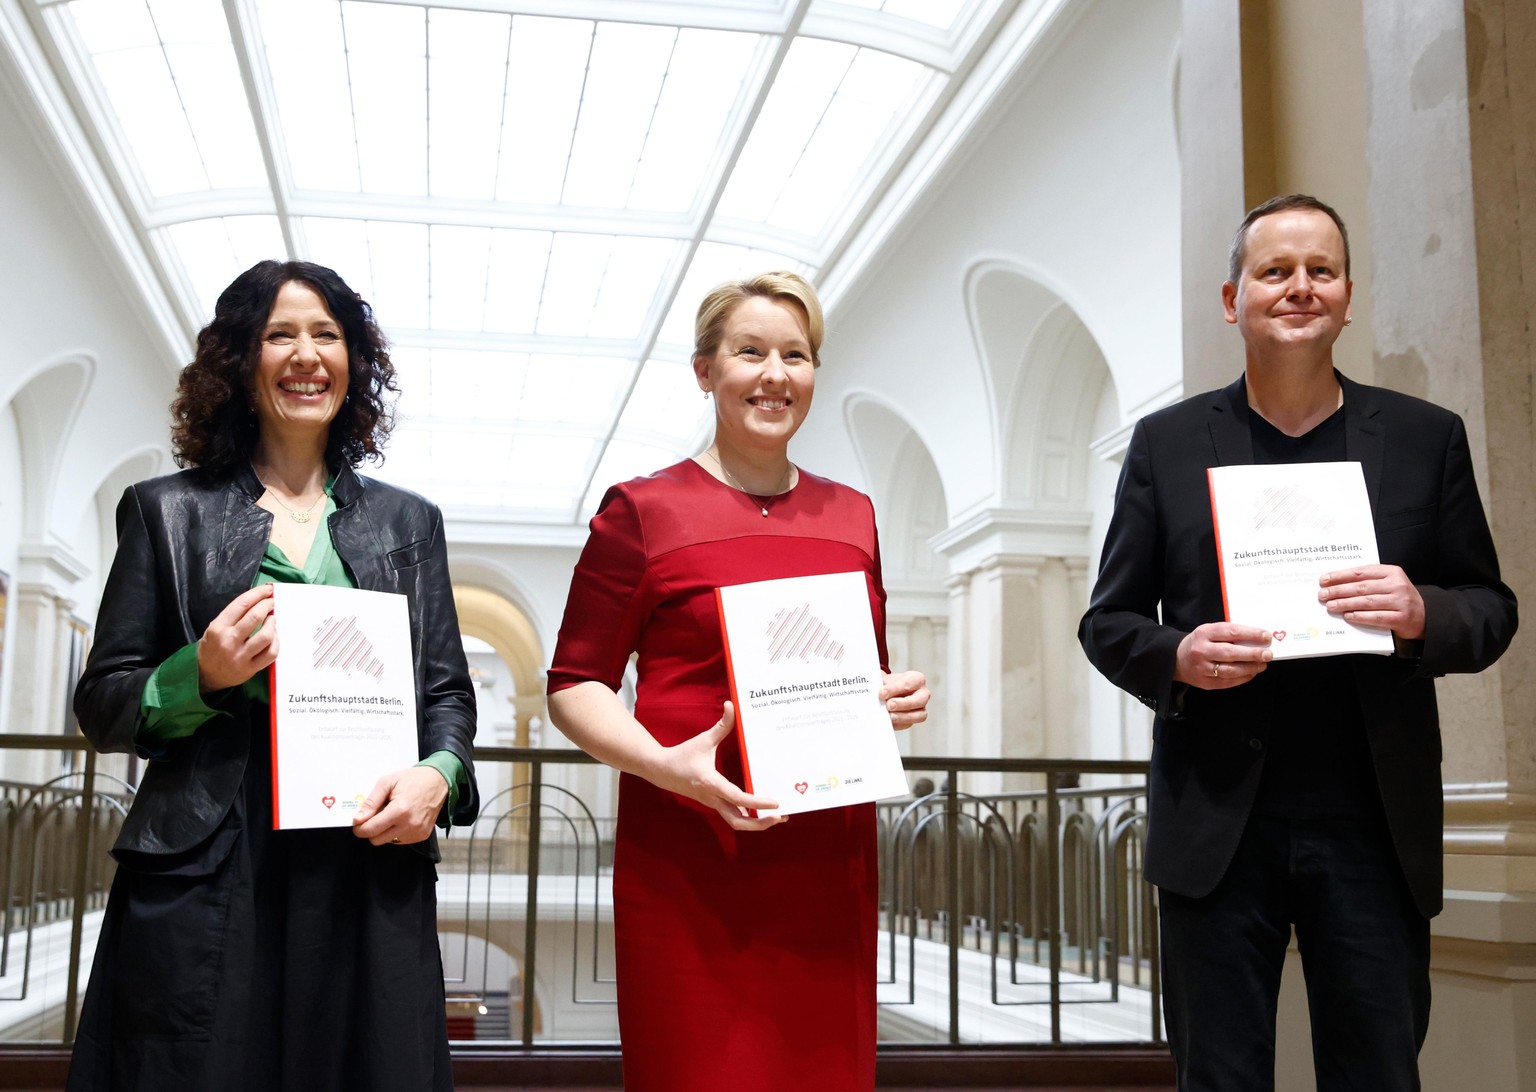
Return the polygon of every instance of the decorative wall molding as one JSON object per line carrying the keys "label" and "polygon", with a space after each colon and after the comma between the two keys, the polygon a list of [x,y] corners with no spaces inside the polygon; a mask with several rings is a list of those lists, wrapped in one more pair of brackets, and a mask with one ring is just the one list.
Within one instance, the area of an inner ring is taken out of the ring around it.
{"label": "decorative wall molding", "polygon": [[[1511,893],[1522,898],[1536,899],[1536,794],[1514,791],[1504,781],[1447,785],[1444,792],[1444,843],[1447,904],[1450,908],[1453,894]],[[1525,939],[1536,944],[1536,918]]]}
{"label": "decorative wall molding", "polygon": [[978,511],[929,540],[932,548],[949,559],[952,573],[968,572],[979,569],[995,558],[1087,557],[1089,552],[1086,540],[1092,514],[1084,511],[1036,511],[1022,512],[990,508]]}
{"label": "decorative wall molding", "polygon": [[34,539],[21,542],[19,549],[18,587],[33,585],[48,589],[55,594],[61,585],[69,586],[85,578],[92,570],[63,543],[55,540],[41,541]]}

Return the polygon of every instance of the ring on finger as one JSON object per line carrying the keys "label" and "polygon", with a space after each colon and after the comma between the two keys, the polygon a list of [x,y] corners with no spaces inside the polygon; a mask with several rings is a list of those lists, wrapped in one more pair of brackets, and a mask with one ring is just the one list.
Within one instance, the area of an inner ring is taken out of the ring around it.
{"label": "ring on finger", "polygon": [[1221,664],[1218,662],[1213,662],[1211,668],[1211,678],[1221,678]]}

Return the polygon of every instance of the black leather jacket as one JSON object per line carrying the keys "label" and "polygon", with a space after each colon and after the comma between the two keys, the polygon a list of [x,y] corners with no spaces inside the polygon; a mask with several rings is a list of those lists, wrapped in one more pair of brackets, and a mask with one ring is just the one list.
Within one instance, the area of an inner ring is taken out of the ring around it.
{"label": "black leather jacket", "polygon": [[[186,853],[208,840],[228,813],[241,784],[249,753],[252,704],[235,689],[210,697],[209,703],[232,713],[236,721],[208,725],[157,750],[145,749],[138,737],[141,697],[151,672],[176,650],[199,639],[214,616],[253,583],[270,535],[272,515],[255,504],[264,489],[249,466],[228,480],[194,469],[129,486],[117,509],[118,548],[101,601],[93,646],[73,703],[82,731],[100,752],[137,752],[149,758],[140,789],[112,852],[154,856]],[[417,698],[420,756],[447,749],[462,761],[470,779],[452,817],[454,824],[472,823],[479,809],[471,759],[477,712],[452,597],[441,512],[421,496],[343,470],[334,478],[333,493],[337,509],[328,522],[335,549],[360,588],[405,594],[408,598]],[[435,835],[420,850],[437,860]]]}

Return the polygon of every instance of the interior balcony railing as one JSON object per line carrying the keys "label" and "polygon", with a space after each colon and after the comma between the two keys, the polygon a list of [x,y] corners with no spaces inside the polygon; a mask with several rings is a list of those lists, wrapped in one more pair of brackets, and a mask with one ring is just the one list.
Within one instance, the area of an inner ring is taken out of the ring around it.
{"label": "interior balcony railing", "polygon": [[[905,760],[913,795],[877,805],[880,879],[878,995],[882,1051],[924,1046],[980,1051],[1008,1045],[1161,1044],[1155,903],[1142,875],[1146,812],[1144,762],[911,757]],[[475,756],[484,802],[479,822],[444,839],[437,897],[450,1030],[457,1054],[498,1044],[504,1051],[617,1046],[612,949],[611,869],[614,831],[612,777],[579,751],[558,749],[478,748]],[[134,769],[120,756],[98,757],[78,736],[0,736],[0,841],[0,1045],[66,1047],[71,1041],[114,866],[107,852],[132,801]]]}

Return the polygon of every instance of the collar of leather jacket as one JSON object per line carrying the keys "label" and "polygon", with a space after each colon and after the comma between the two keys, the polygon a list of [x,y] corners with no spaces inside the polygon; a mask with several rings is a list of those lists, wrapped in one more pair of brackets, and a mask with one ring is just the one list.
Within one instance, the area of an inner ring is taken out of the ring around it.
{"label": "collar of leather jacket", "polygon": [[[332,485],[332,494],[339,509],[347,508],[359,498],[363,489],[362,482],[350,466],[344,465],[336,471]],[[234,484],[254,504],[266,490],[251,464],[247,461],[234,476]]]}

